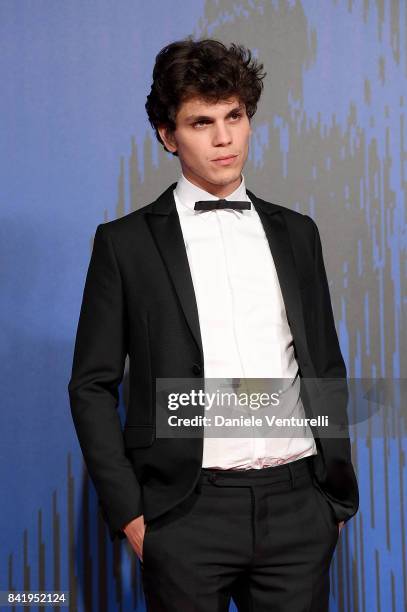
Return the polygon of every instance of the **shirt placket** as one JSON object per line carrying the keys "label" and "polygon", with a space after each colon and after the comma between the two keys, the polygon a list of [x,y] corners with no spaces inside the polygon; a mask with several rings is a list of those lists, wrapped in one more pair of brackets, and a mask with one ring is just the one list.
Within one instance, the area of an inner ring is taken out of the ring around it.
{"label": "shirt placket", "polygon": [[[239,360],[242,377],[246,379],[243,351],[244,347],[242,347],[239,338],[238,322],[242,319],[236,315],[238,315],[239,302],[233,282],[234,272],[234,267],[239,265],[237,252],[233,252],[231,237],[231,232],[235,230],[234,223],[236,220],[231,216],[226,217],[226,215],[231,213],[228,211],[218,211],[225,214],[218,214],[217,216],[223,247],[225,259],[225,268],[227,271],[228,286],[230,294],[230,301],[232,305],[232,312],[233,330],[237,352]],[[251,461],[253,467],[261,467],[266,451],[266,440],[261,437],[252,436],[246,439],[251,441]]]}

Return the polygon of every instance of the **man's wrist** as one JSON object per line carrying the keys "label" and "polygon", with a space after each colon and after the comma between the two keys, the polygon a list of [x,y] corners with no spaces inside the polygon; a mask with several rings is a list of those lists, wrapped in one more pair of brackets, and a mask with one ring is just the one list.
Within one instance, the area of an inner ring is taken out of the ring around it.
{"label": "man's wrist", "polygon": [[121,529],[124,532],[128,525],[136,519],[143,515],[141,514],[133,517],[122,526]]}

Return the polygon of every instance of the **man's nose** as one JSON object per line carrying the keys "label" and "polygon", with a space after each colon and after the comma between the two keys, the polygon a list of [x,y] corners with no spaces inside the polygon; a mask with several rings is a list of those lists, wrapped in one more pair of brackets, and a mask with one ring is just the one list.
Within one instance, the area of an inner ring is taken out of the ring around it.
{"label": "man's nose", "polygon": [[230,131],[228,127],[224,125],[220,125],[215,128],[214,141],[214,146],[225,145],[226,145],[230,144],[231,140],[231,135]]}

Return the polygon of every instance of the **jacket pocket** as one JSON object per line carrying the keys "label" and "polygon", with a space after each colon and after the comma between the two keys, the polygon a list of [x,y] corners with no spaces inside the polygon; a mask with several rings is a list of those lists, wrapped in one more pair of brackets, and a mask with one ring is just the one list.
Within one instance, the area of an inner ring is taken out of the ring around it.
{"label": "jacket pocket", "polygon": [[126,448],[130,448],[145,447],[151,446],[155,439],[155,430],[154,426],[139,426],[125,425],[123,432],[124,442]]}

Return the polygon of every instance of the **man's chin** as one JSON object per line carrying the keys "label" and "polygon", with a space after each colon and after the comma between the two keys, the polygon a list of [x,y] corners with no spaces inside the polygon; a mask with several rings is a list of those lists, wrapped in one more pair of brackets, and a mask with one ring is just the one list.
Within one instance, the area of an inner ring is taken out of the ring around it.
{"label": "man's chin", "polygon": [[237,181],[242,180],[241,171],[237,171],[233,169],[225,167],[226,168],[219,168],[219,170],[224,170],[219,172],[212,174],[206,179],[208,183],[219,186],[225,186],[232,183]]}

